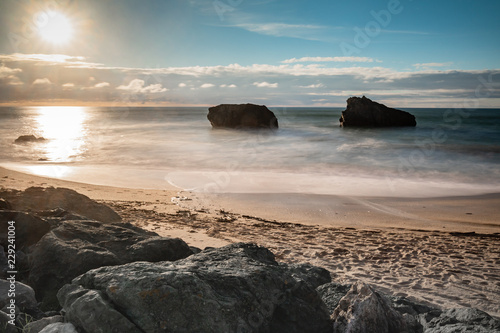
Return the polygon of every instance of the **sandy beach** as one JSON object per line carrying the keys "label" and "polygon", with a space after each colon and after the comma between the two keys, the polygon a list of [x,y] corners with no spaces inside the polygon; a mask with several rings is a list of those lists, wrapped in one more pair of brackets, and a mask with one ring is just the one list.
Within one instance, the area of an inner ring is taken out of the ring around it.
{"label": "sandy beach", "polygon": [[256,243],[272,250],[281,262],[306,262],[327,268],[335,280],[343,283],[361,280],[391,294],[409,297],[418,301],[444,307],[476,307],[495,316],[500,316],[500,222],[500,194],[488,194],[468,197],[418,198],[351,197],[301,194],[206,194],[181,191],[172,186],[161,190],[122,188],[95,185],[45,178],[0,168],[0,188],[18,189],[22,190],[32,186],[48,186],[69,188],[108,205],[121,215],[124,221],[158,233],[162,236],[180,237],[190,245],[202,248],[220,246],[239,241]]}

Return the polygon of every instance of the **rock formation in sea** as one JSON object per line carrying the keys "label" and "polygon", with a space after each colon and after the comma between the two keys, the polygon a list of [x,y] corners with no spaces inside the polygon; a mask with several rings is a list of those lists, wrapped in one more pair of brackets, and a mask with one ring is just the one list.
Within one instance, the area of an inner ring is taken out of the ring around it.
{"label": "rock formation in sea", "polygon": [[[14,219],[21,229],[33,226],[34,236],[23,234],[23,248],[16,253],[18,280],[15,284],[17,305],[14,320],[10,315],[8,290],[12,285],[5,275],[0,280],[0,332],[82,333],[105,332],[256,332],[403,333],[500,332],[500,320],[474,308],[440,309],[418,303],[403,297],[387,296],[360,281],[348,286],[334,281],[326,269],[308,264],[295,263],[291,264],[277,262],[272,251],[254,244],[238,243],[219,248],[193,249],[180,239],[165,238],[126,223],[91,220],[87,217],[49,205],[43,206],[44,210],[12,211],[16,204],[5,201],[4,209],[0,211],[4,220]],[[0,234],[7,234],[6,224],[0,223]],[[1,259],[5,259],[6,243],[2,243]],[[30,193],[35,194],[40,190],[28,189],[22,196]]]}
{"label": "rock formation in sea", "polygon": [[341,127],[393,127],[416,126],[416,121],[414,116],[406,111],[390,108],[382,104],[373,101],[364,96],[362,97],[350,97],[347,101],[347,108],[343,111],[340,119],[339,119]]}
{"label": "rock formation in sea", "polygon": [[265,106],[261,106],[252,104],[222,104],[214,107],[210,107],[207,117],[213,128],[233,128],[242,129],[249,128],[247,129],[263,128],[274,129],[278,128],[278,121],[274,113]]}
{"label": "rock formation in sea", "polygon": [[21,135],[13,142],[16,144],[21,144],[35,142],[45,141],[46,139],[42,137],[37,137],[33,135]]}

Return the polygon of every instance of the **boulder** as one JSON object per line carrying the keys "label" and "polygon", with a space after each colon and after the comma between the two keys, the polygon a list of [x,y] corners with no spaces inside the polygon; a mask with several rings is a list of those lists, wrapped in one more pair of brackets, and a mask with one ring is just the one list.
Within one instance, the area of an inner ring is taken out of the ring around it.
{"label": "boulder", "polygon": [[35,333],[39,333],[41,331],[47,326],[51,324],[58,323],[62,323],[64,318],[60,315],[56,315],[56,316],[49,317],[45,317],[36,321],[33,321],[24,326],[24,330],[23,332]]}
{"label": "boulder", "polygon": [[154,233],[146,231],[125,223],[103,223],[96,221],[64,221],[57,227],[48,232],[33,248],[30,256],[31,260],[28,282],[35,290],[38,299],[42,302],[41,310],[57,310],[59,306],[56,299],[56,293],[64,284],[68,283],[77,276],[97,267],[112,265],[118,265],[138,261],[154,261],[175,260],[187,257],[193,253],[185,242],[179,239],[163,238]]}
{"label": "boulder", "polygon": [[5,333],[18,333],[17,327],[9,323],[10,320],[11,322],[11,319],[8,314],[2,311],[0,311],[0,332]]}
{"label": "boulder", "polygon": [[19,136],[14,142],[16,144],[21,144],[35,142],[45,141],[46,139],[42,137],[37,137],[33,135],[21,135],[23,136]]}
{"label": "boulder", "polygon": [[15,250],[22,250],[27,247],[36,243],[50,230],[50,224],[38,217],[31,214],[17,211],[0,211],[0,244],[6,251],[8,248],[8,240],[9,222],[14,221],[13,227],[15,227]]}
{"label": "boulder", "polygon": [[41,330],[40,333],[78,333],[74,326],[70,323],[61,323],[60,322],[56,323],[50,324]]}
{"label": "boulder", "polygon": [[[252,244],[237,243],[216,249],[208,249],[184,259],[173,262],[138,262],[117,266],[102,267],[88,272],[78,277],[59,291],[58,298],[66,314],[66,318],[83,332],[108,332],[110,327],[133,327],[126,332],[312,332],[332,332],[332,325],[325,306],[317,292],[306,283],[293,277],[293,272],[285,265],[279,265],[270,251]],[[89,316],[100,320],[88,321]],[[110,313],[102,317],[100,313]]]}
{"label": "boulder", "polygon": [[333,322],[333,333],[360,333],[364,332],[377,333],[401,333],[410,332],[406,321],[401,314],[393,309],[388,299],[378,293],[368,285],[361,282],[356,282],[341,300],[331,315]]}
{"label": "boulder", "polygon": [[274,113],[265,106],[261,106],[252,104],[222,104],[214,107],[210,107],[207,117],[213,128],[254,128],[274,129],[278,128],[278,121]]}
{"label": "boulder", "polygon": [[456,308],[443,311],[439,317],[434,317],[429,322],[426,314],[420,315],[421,322],[425,328],[424,333],[463,333],[470,332],[485,333],[500,332],[500,320],[492,317],[484,312],[474,308]]}
{"label": "boulder", "polygon": [[333,282],[327,283],[320,286],[316,289],[319,294],[327,307],[328,311],[331,313],[333,313],[335,309],[339,304],[340,300],[348,293],[352,286],[350,285],[344,285]]}
{"label": "boulder", "polygon": [[[29,286],[17,281],[15,283],[15,292],[16,306],[23,312],[37,312],[38,308],[38,304],[36,299],[34,290]],[[9,290],[11,290],[11,284],[8,280],[0,279],[0,309],[4,308],[5,306],[10,304]]]}
{"label": "boulder", "polygon": [[294,278],[299,281],[303,281],[308,284],[311,288],[315,289],[320,286],[326,284],[330,283],[332,279],[329,271],[321,267],[311,265],[307,263],[291,264],[279,263],[287,268]]}
{"label": "boulder", "polygon": [[341,127],[391,127],[416,126],[416,121],[414,116],[405,111],[394,109],[373,101],[364,96],[362,97],[350,97],[347,101],[347,106],[346,110],[342,111],[342,117],[339,119]]}
{"label": "boulder", "polygon": [[59,208],[77,214],[81,215],[94,220],[105,222],[117,222],[122,219],[119,215],[106,205],[98,203],[84,195],[80,194],[73,190],[65,188],[44,187],[31,187],[23,191],[11,190],[0,192],[0,196],[6,198],[11,204],[14,210],[28,210],[37,211],[52,210]]}

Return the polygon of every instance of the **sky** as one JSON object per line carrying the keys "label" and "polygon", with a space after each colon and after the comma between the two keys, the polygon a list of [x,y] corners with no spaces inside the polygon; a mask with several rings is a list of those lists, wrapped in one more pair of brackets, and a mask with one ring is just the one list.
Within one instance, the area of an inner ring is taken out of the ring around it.
{"label": "sky", "polygon": [[500,108],[500,1],[492,0],[245,0],[0,0],[0,105],[204,106],[225,103],[253,103],[271,106],[297,106],[342,107],[348,97],[363,95],[393,107]]}

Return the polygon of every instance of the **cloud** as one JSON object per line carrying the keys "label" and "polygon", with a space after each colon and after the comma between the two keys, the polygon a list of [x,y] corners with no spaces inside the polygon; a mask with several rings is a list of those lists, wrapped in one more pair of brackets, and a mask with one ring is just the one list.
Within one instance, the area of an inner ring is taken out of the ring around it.
{"label": "cloud", "polygon": [[145,87],[145,81],[140,79],[132,79],[127,86],[121,85],[115,89],[127,91],[131,93],[159,93],[167,91],[169,89],[163,88],[161,84],[153,84]]}
{"label": "cloud", "polygon": [[[378,101],[382,100],[395,107],[406,104],[414,107],[427,106],[449,107],[468,99],[475,99],[481,107],[500,107],[500,69],[474,70],[444,69],[440,66],[415,67],[411,70],[398,70],[390,67],[376,66],[369,62],[351,63],[338,61],[334,67],[324,66],[324,63],[303,63],[257,64],[245,65],[235,64],[208,66],[149,68],[105,67],[82,64],[86,69],[68,66],[67,60],[50,66],[40,66],[51,57],[31,56],[22,61],[20,56],[13,57],[2,55],[3,59],[0,66],[0,103],[20,103],[36,105],[58,101],[62,104],[89,105],[130,105],[134,103],[149,103],[153,105],[212,105],[245,101],[270,105],[307,106],[322,104],[344,106],[348,96],[365,94]],[[203,86],[211,89],[199,89]]]}
{"label": "cloud", "polygon": [[366,62],[370,63],[375,61],[371,58],[365,57],[304,57],[300,58],[293,58],[282,61],[282,63],[289,64],[293,63],[310,62],[363,62],[367,63]]}
{"label": "cloud", "polygon": [[331,27],[309,24],[298,24],[276,23],[240,23],[232,25],[232,26],[244,29],[248,31],[264,35],[279,37],[285,37],[318,41],[328,39],[332,39],[331,36],[326,37],[328,30],[332,29]]}
{"label": "cloud", "polygon": [[259,88],[278,88],[278,83],[259,82],[254,82],[253,85]]}
{"label": "cloud", "polygon": [[203,84],[199,87],[204,88],[211,88],[215,86],[215,85],[210,83],[207,83]]}
{"label": "cloud", "polygon": [[325,87],[325,85],[321,83],[317,83],[319,84],[313,84],[305,86],[299,86],[300,88],[313,89],[321,88]]}
{"label": "cloud", "polygon": [[37,79],[31,84],[36,85],[46,85],[51,84],[51,81],[47,78],[43,78],[41,79]]}
{"label": "cloud", "polygon": [[110,85],[110,83],[106,82],[100,82],[102,83],[95,84],[94,87],[96,88],[100,88],[109,87]]}
{"label": "cloud", "polygon": [[415,67],[419,69],[424,69],[438,67],[445,67],[450,66],[454,63],[450,62],[441,63],[437,63],[433,62],[435,63],[419,63],[412,65]]}

